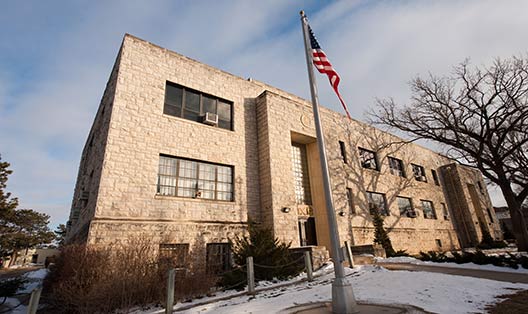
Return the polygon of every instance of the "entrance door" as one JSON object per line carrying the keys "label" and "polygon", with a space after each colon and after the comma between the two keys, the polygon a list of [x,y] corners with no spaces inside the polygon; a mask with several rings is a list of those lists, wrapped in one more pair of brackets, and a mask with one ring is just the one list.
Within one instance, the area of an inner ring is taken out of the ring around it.
{"label": "entrance door", "polygon": [[313,217],[309,217],[306,219],[300,219],[299,222],[299,233],[301,246],[316,246],[317,244],[317,240],[315,222],[315,218]]}

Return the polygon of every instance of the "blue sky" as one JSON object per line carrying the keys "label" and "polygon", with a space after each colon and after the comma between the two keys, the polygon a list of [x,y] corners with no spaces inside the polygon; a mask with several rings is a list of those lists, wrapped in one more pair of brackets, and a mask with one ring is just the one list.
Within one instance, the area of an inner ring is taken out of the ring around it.
{"label": "blue sky", "polygon": [[[4,161],[10,162],[14,173],[9,179],[8,190],[19,197],[21,207],[31,208],[51,214],[53,225],[67,221],[81,152],[124,33],[128,33],[242,77],[252,77],[308,99],[309,93],[298,11],[305,9],[321,45],[342,77],[341,90],[353,116],[362,120],[366,111],[373,107],[376,98],[392,97],[404,103],[409,97],[408,81],[416,75],[430,72],[443,75],[450,74],[452,66],[469,57],[474,65],[488,64],[496,57],[506,58],[527,53],[526,31],[528,27],[528,1],[278,1],[6,1],[0,12],[0,152]],[[325,106],[341,111],[339,103],[323,76],[319,76],[320,99]],[[492,194],[496,206],[504,203],[493,189]]]}

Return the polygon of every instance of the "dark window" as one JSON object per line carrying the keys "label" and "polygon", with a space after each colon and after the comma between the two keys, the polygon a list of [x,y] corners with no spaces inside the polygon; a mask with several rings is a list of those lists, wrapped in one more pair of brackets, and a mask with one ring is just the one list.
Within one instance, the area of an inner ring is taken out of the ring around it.
{"label": "dark window", "polygon": [[414,178],[418,181],[427,182],[427,180],[424,168],[422,166],[414,164],[411,164],[413,172]]}
{"label": "dark window", "polygon": [[477,181],[477,184],[479,188],[480,193],[483,194],[484,194],[484,189],[482,183],[479,181]]}
{"label": "dark window", "polygon": [[435,240],[437,247],[442,248],[442,243],[440,239],[435,239]]}
{"label": "dark window", "polygon": [[494,223],[494,220],[491,212],[489,208],[486,208],[489,218],[491,223]]}
{"label": "dark window", "polygon": [[306,146],[301,144],[292,143],[292,166],[294,181],[294,185],[296,200],[296,204],[302,204],[311,205],[312,203],[310,187],[310,183],[308,169],[306,150]]}
{"label": "dark window", "polygon": [[444,220],[450,220],[450,217],[448,209],[445,203],[441,203],[442,209]]}
{"label": "dark window", "polygon": [[388,157],[390,172],[391,174],[396,175],[401,177],[405,177],[405,174],[402,160],[392,157]]}
{"label": "dark window", "polygon": [[347,202],[349,207],[350,213],[356,214],[355,213],[355,209],[353,201],[353,196],[352,189],[347,187],[346,190]]}
{"label": "dark window", "polygon": [[230,166],[226,166],[166,156],[160,156],[157,191],[158,194],[193,198],[200,198],[216,200],[229,201],[233,201],[233,168]]}
{"label": "dark window", "polygon": [[416,213],[413,208],[411,199],[406,197],[397,197],[398,206],[400,211],[400,216],[405,217],[409,217],[414,218],[416,217]]}
{"label": "dark window", "polygon": [[378,166],[377,162],[376,153],[372,151],[361,148],[359,148],[359,154],[361,166],[364,168],[372,169],[377,170],[379,169]]}
{"label": "dark window", "polygon": [[[204,119],[207,113],[215,115],[218,120],[217,126],[225,129],[232,130],[232,103],[225,100],[190,89],[167,81],[166,85],[164,109],[164,114],[180,117],[185,119],[205,123]],[[208,124],[215,124],[209,121]]]}
{"label": "dark window", "polygon": [[189,244],[170,244],[164,243],[166,244],[160,244],[159,249],[159,260],[169,265],[174,268],[187,268],[187,257],[189,249]]}
{"label": "dark window", "polygon": [[439,179],[437,173],[434,169],[431,169],[431,171],[434,183],[439,186],[440,184]]}
{"label": "dark window", "polygon": [[388,216],[389,214],[384,194],[380,193],[371,192],[367,192],[367,201],[368,199],[369,210],[377,210],[381,215]]}
{"label": "dark window", "polygon": [[231,249],[229,243],[208,243],[206,250],[206,255],[207,273],[221,273],[227,271],[231,268]]}
{"label": "dark window", "polygon": [[341,155],[344,163],[347,163],[347,159],[346,148],[345,143],[343,141],[339,141]]}
{"label": "dark window", "polygon": [[427,200],[421,200],[421,202],[423,210],[424,218],[429,219],[437,219],[437,217],[432,202]]}

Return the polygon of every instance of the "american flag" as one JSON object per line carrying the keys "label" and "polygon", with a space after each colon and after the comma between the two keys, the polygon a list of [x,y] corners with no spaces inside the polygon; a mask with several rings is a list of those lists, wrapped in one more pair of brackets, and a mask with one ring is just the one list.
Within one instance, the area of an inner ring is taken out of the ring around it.
{"label": "american flag", "polygon": [[311,47],[312,49],[313,63],[319,72],[327,75],[331,85],[339,99],[346,113],[348,118],[351,119],[347,106],[339,92],[338,87],[340,81],[340,77],[331,64],[323,50],[321,48],[310,26],[308,25]]}

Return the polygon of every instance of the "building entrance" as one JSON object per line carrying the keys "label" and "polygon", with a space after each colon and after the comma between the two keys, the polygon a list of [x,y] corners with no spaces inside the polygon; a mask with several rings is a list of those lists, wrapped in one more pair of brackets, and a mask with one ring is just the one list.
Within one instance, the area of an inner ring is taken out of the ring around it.
{"label": "building entrance", "polygon": [[299,219],[299,233],[301,246],[317,246],[317,238],[316,233],[315,218],[313,217],[309,217],[306,219]]}

